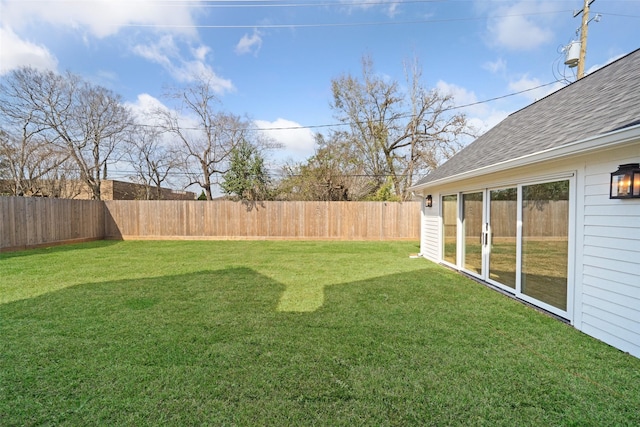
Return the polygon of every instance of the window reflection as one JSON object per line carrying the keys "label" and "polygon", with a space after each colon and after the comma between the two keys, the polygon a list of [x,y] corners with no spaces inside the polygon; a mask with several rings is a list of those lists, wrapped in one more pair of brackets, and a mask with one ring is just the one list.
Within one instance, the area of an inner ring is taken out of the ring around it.
{"label": "window reflection", "polygon": [[568,261],[569,181],[558,181],[548,183],[523,186],[522,223],[522,259],[521,288],[522,293],[563,310],[567,310],[567,265]]}
{"label": "window reflection", "polygon": [[516,245],[517,229],[517,188],[510,188],[490,191],[490,214],[491,236],[491,248],[489,264],[489,278],[513,289],[516,289],[516,259],[517,249]]}
{"label": "window reflection", "polygon": [[457,243],[456,245],[457,233],[457,195],[449,195],[442,198],[443,237],[443,260],[456,265]]}

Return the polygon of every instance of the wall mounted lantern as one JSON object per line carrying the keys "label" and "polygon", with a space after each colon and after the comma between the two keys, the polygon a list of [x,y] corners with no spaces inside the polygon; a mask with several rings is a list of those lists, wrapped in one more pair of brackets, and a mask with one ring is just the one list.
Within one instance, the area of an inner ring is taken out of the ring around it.
{"label": "wall mounted lantern", "polygon": [[425,199],[425,206],[429,208],[433,207],[432,206],[433,201],[432,199],[432,195],[427,195]]}
{"label": "wall mounted lantern", "polygon": [[640,163],[632,163],[628,164],[620,165],[617,171],[611,173],[610,190],[610,199],[619,199],[640,198]]}

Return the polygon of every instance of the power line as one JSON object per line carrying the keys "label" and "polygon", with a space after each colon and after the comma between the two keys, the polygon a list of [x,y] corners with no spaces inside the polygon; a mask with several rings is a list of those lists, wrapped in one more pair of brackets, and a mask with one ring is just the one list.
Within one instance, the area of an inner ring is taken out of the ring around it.
{"label": "power line", "polygon": [[[167,6],[217,7],[221,8],[236,7],[328,7],[334,6],[341,7],[354,7],[376,5],[389,5],[404,4],[427,3],[446,2],[450,0],[375,0],[347,3],[342,3],[335,1],[331,2],[327,1],[323,2],[297,2],[282,0],[204,0],[200,1],[194,0],[156,0],[152,1],[144,0],[129,0],[126,2],[131,4],[142,3],[146,5],[153,4]],[[93,0],[6,0],[6,2],[35,3],[93,3]]]}
{"label": "power line", "polygon": [[213,24],[138,24],[134,23],[126,24],[117,24],[118,27],[147,28],[193,29],[276,29],[299,28],[315,28],[338,27],[371,26],[407,25],[424,24],[446,23],[457,22],[480,21],[490,19],[499,19],[513,17],[531,16],[557,14],[572,12],[569,10],[556,10],[558,11],[537,12],[522,14],[515,14],[495,15],[488,17],[472,17],[437,19],[411,20],[405,21],[382,21],[360,22],[329,23],[307,24],[254,24],[250,25],[246,24],[235,24],[231,25]]}
{"label": "power line", "polygon": [[[291,7],[295,8],[300,7],[339,7],[343,8],[382,5],[382,6],[412,4],[417,4],[444,2],[448,0],[413,0],[375,1],[366,1],[355,3],[325,2],[305,3],[273,3],[260,0],[245,0],[245,3],[238,4],[238,2],[223,1],[221,2],[210,1],[196,2],[191,1],[179,2],[168,0],[166,6],[191,6],[199,8],[278,8]],[[164,2],[156,2],[165,6]],[[71,1],[78,1],[76,0],[68,0]]]}
{"label": "power line", "polygon": [[[335,127],[340,127],[363,123],[364,122],[348,122],[346,123],[330,123],[311,125],[290,126],[278,127],[253,127],[243,128],[247,131],[275,131],[294,130],[315,129]],[[546,87],[558,83],[558,79],[553,81],[523,90],[479,101],[466,104],[452,106],[444,109],[441,111],[450,111],[487,103],[521,94]],[[163,126],[157,125],[137,124],[138,126],[152,128],[160,128]],[[181,130],[199,130],[202,128],[190,127],[182,127]],[[398,116],[397,118],[411,118],[415,116],[411,114]],[[242,129],[232,128],[223,128],[224,130],[233,131]]]}
{"label": "power line", "polygon": [[[487,103],[521,94],[546,87],[558,83],[558,80],[553,81],[527,89],[499,96],[471,103],[453,106],[448,108],[443,109],[443,111],[450,111]],[[264,131],[287,130],[314,129],[319,128],[336,127],[347,126],[353,124],[357,124],[360,122],[353,122],[351,123],[340,123],[324,124],[299,126],[264,128],[252,128],[247,130],[254,130],[252,131],[260,130]],[[411,114],[400,116],[400,118],[408,118],[415,117]],[[193,131],[197,129],[189,129]]]}
{"label": "power line", "polygon": [[[236,128],[221,128],[230,131],[240,130],[253,131],[275,131],[294,130],[315,129],[335,127],[341,127],[364,123],[364,122],[343,122],[339,123],[330,123],[311,125],[290,126],[276,127],[258,127]],[[514,96],[549,86],[558,83],[558,79],[550,82],[526,89],[475,102],[448,107],[443,109],[444,112],[449,111],[466,108],[473,106],[484,104]],[[163,128],[163,125],[154,125],[138,123],[130,123],[133,125],[148,128]],[[403,119],[415,117],[412,113],[396,117]],[[181,127],[182,130],[201,130],[201,128],[195,127]]]}

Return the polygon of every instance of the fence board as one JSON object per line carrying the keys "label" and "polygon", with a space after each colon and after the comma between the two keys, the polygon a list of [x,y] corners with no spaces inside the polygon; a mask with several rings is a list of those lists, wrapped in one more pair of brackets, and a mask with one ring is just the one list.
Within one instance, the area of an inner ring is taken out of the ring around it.
{"label": "fence board", "polygon": [[0,197],[0,251],[7,251],[75,242],[103,239],[105,233],[105,211],[103,202],[87,200],[74,200],[39,198],[7,197]]}
{"label": "fence board", "polygon": [[363,240],[419,240],[420,210],[418,202],[396,203],[370,202],[260,202],[253,204],[228,201],[105,201],[107,222],[105,226],[105,237],[113,239],[310,239]]}
{"label": "fence board", "polygon": [[420,226],[420,206],[418,202],[396,203],[372,202],[262,202],[251,204],[228,201],[204,202],[198,201],[101,201],[12,197],[0,197],[0,252],[66,243],[104,239],[326,239],[343,240],[419,240]]}

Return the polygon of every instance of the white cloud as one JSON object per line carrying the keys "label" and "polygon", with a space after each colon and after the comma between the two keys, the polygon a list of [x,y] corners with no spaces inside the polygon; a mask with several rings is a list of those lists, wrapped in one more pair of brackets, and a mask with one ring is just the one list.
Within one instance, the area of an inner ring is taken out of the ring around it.
{"label": "white cloud", "polygon": [[542,98],[563,87],[563,83],[557,82],[553,85],[540,87],[543,83],[537,78],[531,78],[526,74],[519,79],[509,83],[509,90],[516,92],[527,91],[520,95],[533,102]]}
{"label": "white cloud", "polygon": [[389,7],[387,9],[387,15],[391,18],[395,17],[399,12],[398,11],[399,3],[390,3]]}
{"label": "white cloud", "polygon": [[10,29],[5,27],[0,27],[0,75],[5,74],[14,69],[24,66],[30,66],[39,69],[56,70],[58,62],[52,53],[44,46],[32,43],[21,38]]}
{"label": "white cloud", "polygon": [[462,87],[442,81],[438,81],[435,88],[442,94],[448,94],[452,96],[454,101],[454,105],[459,106],[469,105],[456,111],[460,111],[466,114],[468,123],[480,134],[485,132],[507,117],[508,113],[504,111],[493,109],[489,103],[478,103],[479,101],[474,93]]}
{"label": "white cloud", "polygon": [[[2,40],[2,48],[0,54],[2,72],[21,66],[30,65],[40,68],[56,69],[57,61],[46,47],[26,41],[24,34],[32,33],[37,28],[49,29],[49,26],[77,32],[86,45],[90,43],[92,38],[103,38],[117,34],[121,29],[130,26],[141,26],[156,33],[160,31],[171,34],[180,34],[184,40],[196,40],[197,32],[193,15],[198,9],[199,1],[187,2],[160,2],[153,0],[97,0],[75,1],[2,1],[2,14],[0,18],[0,28]],[[182,59],[178,48],[170,35],[168,38],[163,37],[156,43],[145,46],[137,45],[133,49],[136,54],[163,66],[179,81],[189,81],[190,76],[197,73],[217,82],[220,91],[232,90],[231,82],[218,77],[204,61],[210,49],[205,46],[198,46],[191,51],[192,58]]]}
{"label": "white cloud", "polygon": [[160,65],[164,68],[178,81],[184,83],[192,82],[198,79],[203,79],[209,81],[213,86],[215,92],[220,93],[230,92],[235,89],[231,80],[223,78],[217,75],[210,65],[206,64],[206,57],[210,50],[207,46],[202,45],[190,48],[189,51],[193,58],[184,58],[173,36],[171,35],[165,35],[159,39],[156,43],[144,44],[138,44],[131,49],[135,54]]}
{"label": "white cloud", "polygon": [[[136,119],[138,123],[160,129],[163,123],[163,119],[159,117],[158,113],[168,114],[176,119],[185,134],[190,135],[197,139],[200,133],[197,129],[201,128],[197,116],[182,113],[165,105],[162,101],[146,93],[139,94],[135,102],[130,102],[125,104],[130,110]],[[173,135],[166,133],[159,136],[162,142],[167,147],[180,143]]]}
{"label": "white cloud", "polygon": [[159,39],[158,43],[146,44],[148,45],[141,44],[134,46],[132,52],[148,60],[159,64],[166,68],[172,68],[172,63],[171,58],[175,58],[180,56],[180,52],[176,45],[172,36],[166,35]]}
{"label": "white cloud", "polygon": [[341,0],[339,1],[347,7],[347,12],[350,13],[357,9],[364,10],[368,10],[374,7],[382,7],[385,14],[391,18],[392,18],[398,14],[399,2],[396,0],[381,0],[374,2],[370,0]]}
{"label": "white cloud", "polygon": [[491,13],[488,23],[488,31],[491,38],[490,43],[513,50],[530,50],[547,43],[553,40],[553,33],[548,24],[547,16],[543,13],[557,7],[551,2],[540,1],[536,2],[521,1],[499,7]]}
{"label": "white cloud", "polygon": [[252,53],[256,56],[262,45],[262,40],[261,33],[257,30],[254,29],[253,35],[244,34],[236,46],[235,49],[236,54],[241,55],[245,54]]}
{"label": "white cloud", "polygon": [[493,62],[489,61],[485,62],[482,67],[487,70],[494,74],[505,72],[507,64],[505,60],[501,58],[498,58],[497,60]]}
{"label": "white cloud", "polygon": [[79,29],[88,32],[95,37],[102,38],[116,34],[121,28],[132,25],[150,26],[156,28],[170,29],[171,31],[195,35],[193,15],[198,7],[197,2],[161,2],[153,0],[96,0],[90,1],[7,1],[2,4],[3,21],[11,22],[15,29],[35,23],[45,22],[54,26]]}
{"label": "white cloud", "polygon": [[154,113],[158,111],[168,111],[169,109],[158,99],[148,94],[144,93],[143,94],[139,94],[135,102],[128,103],[124,104],[130,109],[133,114],[141,123],[150,125],[157,124],[153,119]]}
{"label": "white cloud", "polygon": [[609,64],[619,59],[624,56],[626,55],[624,54],[621,54],[611,57],[601,64],[596,64],[590,67],[589,68],[589,69],[585,71],[585,75],[591,74],[592,73]]}
{"label": "white cloud", "polygon": [[192,47],[191,52],[195,59],[200,61],[204,61],[206,60],[206,56],[210,53],[211,49],[207,46],[202,45],[194,49]]}
{"label": "white cloud", "polygon": [[255,120],[254,123],[258,128],[263,129],[264,134],[273,139],[278,143],[282,145],[285,152],[285,157],[289,156],[297,160],[303,159],[313,154],[315,146],[315,140],[313,132],[307,128],[301,128],[301,125],[293,121],[280,118],[272,122],[261,120]]}

